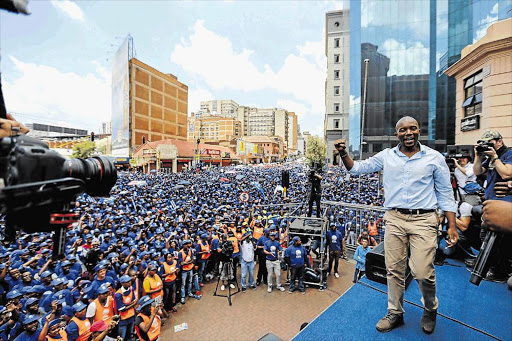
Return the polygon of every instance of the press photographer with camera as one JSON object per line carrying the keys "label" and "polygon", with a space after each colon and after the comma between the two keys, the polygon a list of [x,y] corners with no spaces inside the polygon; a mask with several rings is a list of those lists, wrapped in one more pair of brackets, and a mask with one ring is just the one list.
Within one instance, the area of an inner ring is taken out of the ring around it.
{"label": "press photographer with camera", "polygon": [[316,218],[320,218],[321,213],[320,206],[322,190],[321,189],[321,184],[322,176],[320,175],[321,171],[321,166],[317,163],[313,163],[310,172],[309,176],[309,180],[311,187],[310,196],[308,204],[309,206],[308,213],[308,217],[312,216],[313,203],[316,202]]}
{"label": "press photographer with camera", "polygon": [[485,200],[493,200],[497,199],[512,202],[512,195],[509,194],[503,197],[498,198],[493,187],[497,182],[501,182],[512,179],[512,149],[505,145],[500,133],[495,131],[485,131],[475,147],[475,153],[474,174],[478,176],[483,175],[487,173],[487,182],[485,192]]}

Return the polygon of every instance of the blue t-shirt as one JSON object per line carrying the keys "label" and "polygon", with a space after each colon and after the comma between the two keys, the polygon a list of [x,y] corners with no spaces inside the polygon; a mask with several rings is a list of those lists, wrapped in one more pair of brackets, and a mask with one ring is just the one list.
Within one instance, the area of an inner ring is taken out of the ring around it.
{"label": "blue t-shirt", "polygon": [[304,258],[306,254],[306,252],[303,246],[301,245],[297,247],[298,246],[290,245],[285,251],[285,257],[289,257],[290,261],[291,267],[295,268],[299,268],[303,266],[304,266],[305,262]]}
{"label": "blue t-shirt", "polygon": [[330,251],[340,251],[341,249],[341,242],[343,238],[342,237],[341,233],[337,230],[331,231],[333,230],[328,230],[327,233],[327,238]]}
{"label": "blue t-shirt", "polygon": [[13,340],[15,341],[37,341],[42,330],[43,329],[39,328],[31,335],[28,335],[25,331]]}
{"label": "blue t-shirt", "polygon": [[268,255],[267,253],[266,258],[268,260],[273,261],[277,260],[278,252],[278,251],[282,250],[282,248],[279,242],[280,241],[274,240],[275,241],[269,240],[267,241],[266,242],[264,248],[267,252],[270,252],[274,254],[272,255]]}

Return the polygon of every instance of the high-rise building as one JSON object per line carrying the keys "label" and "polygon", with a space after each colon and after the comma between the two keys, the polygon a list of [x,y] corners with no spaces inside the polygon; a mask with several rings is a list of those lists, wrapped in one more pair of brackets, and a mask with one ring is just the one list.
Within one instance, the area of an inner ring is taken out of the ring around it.
{"label": "high-rise building", "polygon": [[[401,116],[410,115],[418,120],[421,130],[420,142],[443,151],[447,145],[455,144],[455,81],[442,72],[460,59],[462,49],[481,38],[491,23],[512,16],[512,2],[508,0],[424,0],[420,1],[400,0],[344,0],[342,13],[349,12],[350,49],[349,64],[349,150],[357,159],[361,145],[364,158],[397,143],[394,133],[394,125]],[[361,133],[363,100],[366,100],[363,135]],[[336,37],[327,35],[327,45],[334,44]],[[366,97],[364,98],[364,82],[367,65]]]}
{"label": "high-rise building", "polygon": [[188,141],[195,141],[199,138],[202,143],[218,143],[224,141],[231,141],[242,136],[241,131],[241,125],[239,121],[231,117],[223,117],[218,115],[204,114],[199,117],[189,117],[189,125],[193,125],[188,132]]}
{"label": "high-rise building", "polygon": [[237,115],[237,110],[239,106],[235,101],[231,100],[211,100],[207,101],[200,101],[200,109],[198,113],[199,116],[206,114],[220,115],[226,117],[230,117],[235,118]]}
{"label": "high-rise building", "polygon": [[288,137],[287,141],[288,151],[289,154],[294,153],[296,152],[298,147],[297,146],[298,142],[297,141],[299,132],[298,119],[297,115],[293,112],[288,112]]}
{"label": "high-rise building", "polygon": [[324,121],[324,133],[327,149],[327,162],[330,163],[335,157],[334,141],[340,138],[348,139],[349,107],[349,82],[348,71],[350,51],[349,20],[349,12],[345,10],[329,12],[326,15],[326,23],[325,52],[327,59],[327,76],[325,84],[325,101],[326,107]]}

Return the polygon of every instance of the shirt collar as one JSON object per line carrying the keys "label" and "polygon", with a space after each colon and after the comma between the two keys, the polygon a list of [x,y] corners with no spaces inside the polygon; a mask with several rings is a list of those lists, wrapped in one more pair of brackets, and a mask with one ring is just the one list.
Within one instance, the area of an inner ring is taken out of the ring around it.
{"label": "shirt collar", "polygon": [[[401,152],[400,149],[401,143],[397,143],[399,144],[397,146],[393,148],[393,151],[400,156],[405,156],[403,157],[407,156]],[[424,155],[426,152],[426,147],[423,145],[418,141],[418,143],[420,147],[420,153]]]}

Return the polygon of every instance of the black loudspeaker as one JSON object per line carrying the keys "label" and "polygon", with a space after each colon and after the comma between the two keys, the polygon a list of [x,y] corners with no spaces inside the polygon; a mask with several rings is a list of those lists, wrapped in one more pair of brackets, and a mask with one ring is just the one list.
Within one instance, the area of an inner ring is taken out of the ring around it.
{"label": "black loudspeaker", "polygon": [[[366,255],[366,262],[365,266],[366,270],[365,272],[368,279],[383,284],[387,284],[386,269],[385,260],[384,243],[382,242]],[[408,262],[407,263],[406,274],[405,287],[407,288],[412,280],[412,276]]]}
{"label": "black loudspeaker", "polygon": [[281,185],[281,186],[285,188],[289,188],[290,184],[289,175],[289,170],[283,170],[281,176],[282,174]]}

